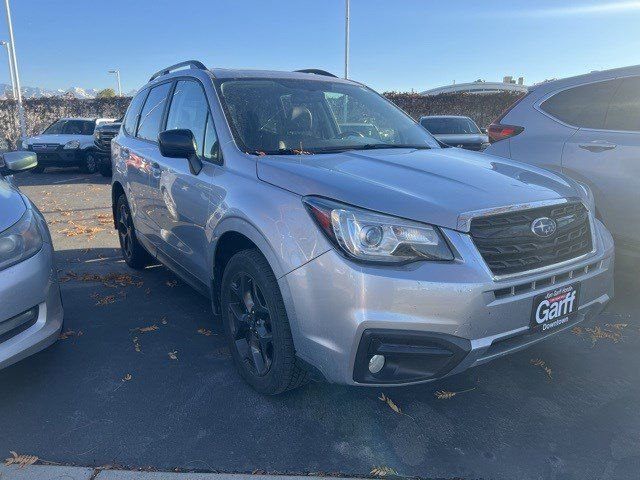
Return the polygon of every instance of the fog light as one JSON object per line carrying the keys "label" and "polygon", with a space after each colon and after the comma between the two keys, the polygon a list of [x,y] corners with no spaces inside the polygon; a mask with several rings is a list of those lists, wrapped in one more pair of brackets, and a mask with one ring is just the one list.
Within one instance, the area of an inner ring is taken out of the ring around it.
{"label": "fog light", "polygon": [[385,362],[385,358],[384,355],[379,355],[377,354],[372,356],[369,362],[369,367],[368,365],[369,371],[373,374],[375,374],[381,371],[384,366]]}

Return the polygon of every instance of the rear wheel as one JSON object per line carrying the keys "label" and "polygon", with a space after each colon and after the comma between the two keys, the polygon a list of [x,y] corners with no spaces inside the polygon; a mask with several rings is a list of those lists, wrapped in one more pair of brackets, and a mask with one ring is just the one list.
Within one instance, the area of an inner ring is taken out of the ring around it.
{"label": "rear wheel", "polygon": [[84,159],[80,165],[80,169],[83,173],[87,173],[92,174],[96,173],[98,169],[98,160],[94,152],[89,151],[84,154]]}
{"label": "rear wheel", "polygon": [[148,265],[152,260],[151,256],[139,242],[136,235],[129,206],[125,195],[123,193],[118,199],[116,206],[116,222],[121,250],[126,263],[132,268],[137,269],[141,269]]}
{"label": "rear wheel", "polygon": [[296,357],[288,319],[277,281],[265,258],[257,249],[239,251],[229,260],[223,275],[221,297],[224,329],[234,361],[242,377],[258,392],[271,395],[301,386],[308,381],[309,375]]}

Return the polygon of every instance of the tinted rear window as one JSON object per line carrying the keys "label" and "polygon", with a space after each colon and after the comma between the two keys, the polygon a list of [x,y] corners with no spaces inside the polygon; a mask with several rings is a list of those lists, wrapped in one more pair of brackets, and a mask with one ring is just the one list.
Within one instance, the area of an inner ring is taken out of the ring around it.
{"label": "tinted rear window", "polygon": [[435,135],[444,134],[476,134],[480,132],[475,123],[470,118],[423,118],[420,122],[429,132]]}
{"label": "tinted rear window", "polygon": [[563,122],[576,127],[602,129],[609,104],[620,82],[619,80],[611,80],[578,86],[559,92],[540,104],[543,111]]}
{"label": "tinted rear window", "polygon": [[612,100],[607,113],[604,128],[608,130],[640,131],[640,77],[631,77],[624,79],[618,90]]}

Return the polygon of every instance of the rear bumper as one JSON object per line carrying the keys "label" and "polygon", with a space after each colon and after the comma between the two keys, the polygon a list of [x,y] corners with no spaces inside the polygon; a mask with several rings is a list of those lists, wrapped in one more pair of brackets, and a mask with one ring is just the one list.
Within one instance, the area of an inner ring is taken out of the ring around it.
{"label": "rear bumper", "polygon": [[63,311],[57,274],[53,261],[53,251],[51,246],[46,243],[38,254],[20,263],[0,272],[0,369],[8,366],[49,346],[55,342],[62,328],[63,320]]}
{"label": "rear bumper", "polygon": [[[587,258],[541,274],[500,281],[494,280],[469,236],[458,232],[445,231],[449,239],[462,258],[450,263],[426,262],[394,268],[354,264],[332,250],[281,278],[280,282],[298,355],[319,370],[328,381],[354,385],[400,385],[425,382],[451,375],[527,347],[599,313],[613,295],[613,240],[604,227],[597,221],[596,226],[596,252]],[[534,297],[548,290],[578,282],[582,285],[579,310],[572,320],[553,330],[531,333],[530,322]],[[403,361],[395,365],[393,375],[369,376],[367,363],[379,346]],[[411,363],[401,359],[406,358],[422,355],[423,361]]]}

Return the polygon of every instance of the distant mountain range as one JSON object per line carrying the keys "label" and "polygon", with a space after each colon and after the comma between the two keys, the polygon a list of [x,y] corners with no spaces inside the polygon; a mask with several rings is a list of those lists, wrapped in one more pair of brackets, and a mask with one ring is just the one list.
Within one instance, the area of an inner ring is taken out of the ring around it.
{"label": "distant mountain range", "polygon": [[[82,99],[88,99],[95,98],[99,90],[97,89],[87,89],[79,87],[71,87],[65,90],[63,89],[49,89],[38,87],[22,87],[21,89],[23,99],[31,99],[47,97],[64,97]],[[10,84],[0,83],[0,100],[10,99],[13,97],[12,92],[12,88]],[[137,91],[133,91],[123,94],[126,96],[133,96]]]}

